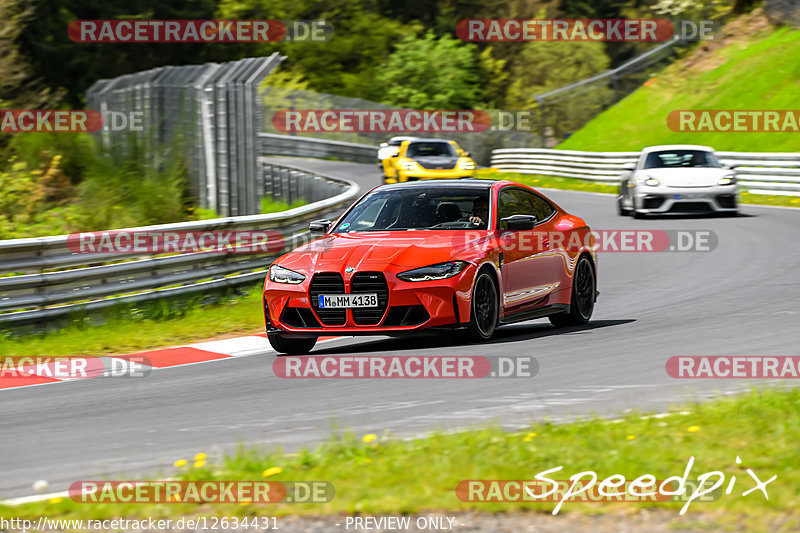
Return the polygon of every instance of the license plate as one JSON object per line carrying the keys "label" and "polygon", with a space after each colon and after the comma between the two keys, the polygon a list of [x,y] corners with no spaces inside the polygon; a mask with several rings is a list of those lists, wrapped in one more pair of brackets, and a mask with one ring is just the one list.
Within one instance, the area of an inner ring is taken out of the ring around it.
{"label": "license plate", "polygon": [[706,195],[702,193],[686,193],[682,194],[675,194],[674,197],[675,200],[684,199],[705,199]]}
{"label": "license plate", "polygon": [[371,293],[363,294],[346,294],[328,295],[320,294],[318,297],[318,304],[319,308],[374,308],[378,306],[377,294]]}

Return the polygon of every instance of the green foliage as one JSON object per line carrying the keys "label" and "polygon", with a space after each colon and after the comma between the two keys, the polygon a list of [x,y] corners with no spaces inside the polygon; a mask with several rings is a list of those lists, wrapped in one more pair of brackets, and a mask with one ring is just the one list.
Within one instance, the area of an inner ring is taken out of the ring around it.
{"label": "green foliage", "polygon": [[[543,41],[526,43],[512,67],[512,82],[508,90],[506,100],[508,107],[520,109],[532,109],[538,107],[533,95],[543,93],[607,70],[609,66],[609,57],[605,54],[602,42],[573,42]],[[554,134],[560,137],[564,132],[573,131],[581,126],[590,118],[611,102],[612,92],[602,84],[589,87],[578,98],[571,94],[565,99],[546,102],[547,124],[554,127]]]}
{"label": "green foliage", "polygon": [[397,46],[376,78],[376,87],[382,91],[384,101],[399,106],[420,109],[462,109],[474,107],[478,102],[479,87],[476,62],[471,46],[463,43],[456,39],[446,36],[437,39],[432,32],[427,32],[421,39],[409,37]]}
{"label": "green foliage", "polygon": [[105,151],[99,148],[90,134],[31,133],[14,135],[8,148],[12,156],[0,176],[0,239],[19,238],[174,222],[208,214],[191,211],[187,196],[187,177],[185,165],[177,147],[167,153],[166,163],[159,169],[145,157],[141,147],[132,142],[125,150],[117,146]]}
{"label": "green foliage", "polygon": [[699,144],[711,146],[718,150],[782,152],[798,150],[797,133],[701,132],[674,132],[667,127],[666,118],[671,111],[685,109],[796,109],[800,71],[800,30],[781,29],[768,34],[752,36],[709,51],[698,49],[683,61],[676,62],[644,86],[598,116],[562,144],[560,148],[582,150],[639,150],[647,145],[666,144]]}

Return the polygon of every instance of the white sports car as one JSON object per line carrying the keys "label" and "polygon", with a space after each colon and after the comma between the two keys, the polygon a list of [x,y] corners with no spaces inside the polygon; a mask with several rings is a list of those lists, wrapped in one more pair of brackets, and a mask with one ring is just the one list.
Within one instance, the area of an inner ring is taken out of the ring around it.
{"label": "white sports car", "polygon": [[715,212],[735,215],[738,211],[738,196],[737,179],[732,167],[719,162],[712,148],[704,146],[688,145],[650,146],[642,150],[637,163],[626,165],[626,171],[621,175],[620,191],[617,201],[618,213],[623,216],[632,214],[636,219],[648,214],[687,214]]}

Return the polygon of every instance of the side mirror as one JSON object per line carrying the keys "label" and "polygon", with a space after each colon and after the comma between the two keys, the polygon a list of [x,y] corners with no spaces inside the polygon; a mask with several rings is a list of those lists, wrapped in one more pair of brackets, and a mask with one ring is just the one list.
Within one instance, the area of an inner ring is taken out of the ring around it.
{"label": "side mirror", "polygon": [[462,151],[462,156],[466,157],[470,157],[470,152],[466,151],[464,151],[463,153]]}
{"label": "side mirror", "polygon": [[635,170],[636,166],[636,163],[626,163],[622,165],[622,168],[627,171],[631,171]]}
{"label": "side mirror", "polygon": [[310,222],[309,226],[309,230],[312,235],[324,235],[329,229],[333,222],[328,219],[318,219]]}
{"label": "side mirror", "polygon": [[389,146],[387,142],[384,142],[380,143],[379,147],[383,148]]}
{"label": "side mirror", "polygon": [[508,230],[517,231],[526,230],[530,230],[535,227],[537,220],[536,216],[531,215],[517,214],[501,219],[502,222],[506,222]]}
{"label": "side mirror", "polygon": [[737,168],[740,165],[725,163],[723,163],[722,166],[723,168],[732,170]]}

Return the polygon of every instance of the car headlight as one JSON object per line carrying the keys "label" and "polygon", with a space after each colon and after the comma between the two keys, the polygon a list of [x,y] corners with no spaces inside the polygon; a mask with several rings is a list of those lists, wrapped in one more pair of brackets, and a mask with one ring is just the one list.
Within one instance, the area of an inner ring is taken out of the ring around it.
{"label": "car headlight", "polygon": [[305,276],[301,274],[274,264],[269,268],[269,276],[270,280],[277,283],[298,284],[305,280]]}
{"label": "car headlight", "polygon": [[415,282],[446,279],[454,276],[462,272],[467,267],[469,263],[462,261],[450,261],[402,272],[396,276],[403,281]]}
{"label": "car headlight", "polygon": [[731,174],[732,175],[727,175],[721,178],[718,183],[720,185],[729,185],[736,184],[737,180],[735,175]]}
{"label": "car headlight", "polygon": [[651,176],[644,176],[643,181],[644,184],[648,186],[656,186],[660,185],[660,181],[657,179]]}
{"label": "car headlight", "polygon": [[458,169],[465,170],[471,170],[475,169],[475,164],[472,160],[468,159],[460,159],[457,165]]}
{"label": "car headlight", "polygon": [[414,170],[418,169],[418,165],[415,161],[411,160],[407,160],[400,163],[400,165],[401,169],[406,170]]}

